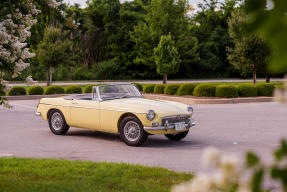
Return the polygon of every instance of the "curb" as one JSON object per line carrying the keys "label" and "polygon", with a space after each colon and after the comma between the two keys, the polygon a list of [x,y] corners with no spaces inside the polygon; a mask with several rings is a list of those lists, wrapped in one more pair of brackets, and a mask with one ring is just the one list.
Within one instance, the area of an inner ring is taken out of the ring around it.
{"label": "curb", "polygon": [[[178,102],[186,104],[229,104],[246,103],[267,102],[272,102],[274,101],[274,97],[257,97],[237,98],[201,98],[191,97],[171,96],[164,95],[150,94],[143,94],[144,97],[148,99],[161,100],[165,100]],[[13,96],[7,96],[6,98],[9,100],[39,100],[42,98],[52,98],[64,96],[67,94],[57,94],[55,95],[33,95]]]}
{"label": "curb", "polygon": [[58,97],[65,96],[65,94],[56,94],[54,95],[30,95],[14,96],[6,96],[6,97],[9,101],[12,100],[39,100],[43,98],[53,98]]}
{"label": "curb", "polygon": [[161,100],[165,100],[178,102],[186,104],[229,104],[246,103],[265,102],[273,102],[275,98],[271,97],[257,97],[237,98],[204,98],[188,97],[172,96],[160,95],[148,94],[144,94],[144,97],[150,99]]}

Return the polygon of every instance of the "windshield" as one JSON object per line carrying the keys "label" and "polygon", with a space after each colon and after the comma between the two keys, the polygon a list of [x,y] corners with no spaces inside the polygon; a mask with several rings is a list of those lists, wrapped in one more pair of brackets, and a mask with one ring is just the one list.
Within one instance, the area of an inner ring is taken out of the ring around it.
{"label": "windshield", "polygon": [[136,86],[129,84],[125,84],[127,85],[105,85],[99,86],[99,94],[101,99],[104,100],[118,99],[125,98],[142,97],[141,93],[139,91],[136,87]]}

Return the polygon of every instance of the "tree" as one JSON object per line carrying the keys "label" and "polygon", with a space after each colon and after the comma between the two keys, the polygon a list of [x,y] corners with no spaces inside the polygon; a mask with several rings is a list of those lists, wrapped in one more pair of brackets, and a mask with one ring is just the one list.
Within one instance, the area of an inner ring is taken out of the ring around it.
{"label": "tree", "polygon": [[[31,0],[2,0],[0,3],[0,93],[2,93],[5,86],[2,79],[5,77],[11,78],[9,77],[15,78],[20,75],[22,71],[30,65],[27,61],[29,59],[36,55],[31,53],[27,45],[27,39],[31,34],[30,29],[37,21],[34,17],[39,14],[39,11],[35,5],[35,1]],[[51,7],[57,8],[58,4],[55,0],[46,0],[46,4]],[[3,101],[4,98],[0,96],[0,105],[5,104]]]}
{"label": "tree", "polygon": [[226,47],[232,47],[233,43],[228,33],[228,26],[227,21],[231,14],[231,13],[235,8],[239,0],[226,0],[220,4],[218,0],[203,0],[204,4],[198,4],[201,9],[192,19],[192,23],[194,24],[191,28],[191,36],[196,37],[198,40],[199,53],[200,57],[200,61],[195,73],[204,73],[209,75],[215,73],[223,75],[229,75],[233,70],[228,61],[227,56]]}
{"label": "tree", "polygon": [[287,73],[287,54],[286,56],[287,48],[287,22],[286,24],[287,18],[287,0],[272,0],[268,1],[264,0],[246,0],[246,11],[249,17],[249,24],[248,26],[249,32],[260,33],[264,38],[272,50],[270,61],[269,69],[273,72],[283,73]]}
{"label": "tree", "polygon": [[157,68],[157,72],[159,75],[163,75],[163,83],[165,84],[167,80],[167,76],[168,74],[172,74],[178,72],[180,61],[179,55],[176,46],[175,48],[175,43],[172,39],[171,35],[162,35],[159,43],[157,47],[154,49],[154,53],[155,61]]}
{"label": "tree", "polygon": [[37,53],[37,58],[41,66],[45,67],[47,70],[47,86],[51,85],[52,83],[52,68],[56,67],[62,64],[64,64],[68,65],[72,63],[73,63],[73,57],[70,50],[71,44],[72,46],[71,41],[66,38],[66,40],[62,32],[59,28],[51,27],[47,27],[45,31],[43,39],[38,46]]}
{"label": "tree", "polygon": [[265,69],[270,55],[270,50],[266,43],[260,35],[256,34],[248,34],[244,27],[246,23],[246,17],[242,10],[238,9],[239,10],[235,10],[228,22],[229,26],[229,35],[233,38],[234,42],[234,48],[229,48],[228,58],[230,62],[235,68],[239,69],[242,74],[245,75],[252,73],[253,77],[253,84],[256,84],[256,77],[257,71],[261,68]]}
{"label": "tree", "polygon": [[158,45],[162,35],[166,35],[170,34],[173,38],[176,46],[178,41],[186,37],[188,32],[188,19],[186,15],[188,8],[188,4],[187,0],[152,0],[146,7],[147,14],[144,22],[138,24],[131,33],[131,37],[136,44],[135,50],[136,54],[136,58],[134,60],[135,65],[139,65],[140,66],[147,71],[150,78],[154,78],[153,72],[156,68],[156,67],[153,49],[158,46]]}

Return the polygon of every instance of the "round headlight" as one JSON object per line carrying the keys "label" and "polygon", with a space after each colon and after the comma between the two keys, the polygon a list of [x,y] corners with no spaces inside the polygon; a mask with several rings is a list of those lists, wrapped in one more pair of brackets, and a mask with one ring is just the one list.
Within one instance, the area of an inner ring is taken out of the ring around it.
{"label": "round headlight", "polygon": [[189,105],[187,109],[190,114],[193,114],[193,108],[190,106]]}
{"label": "round headlight", "polygon": [[151,121],[152,120],[155,118],[155,112],[153,110],[149,110],[147,114],[147,119]]}

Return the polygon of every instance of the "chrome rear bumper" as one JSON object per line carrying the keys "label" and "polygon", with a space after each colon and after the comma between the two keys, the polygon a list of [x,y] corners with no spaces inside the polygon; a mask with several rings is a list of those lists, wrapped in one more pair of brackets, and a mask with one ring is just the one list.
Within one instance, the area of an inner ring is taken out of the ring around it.
{"label": "chrome rear bumper", "polygon": [[40,112],[36,112],[35,115],[37,116],[41,116],[41,113]]}

